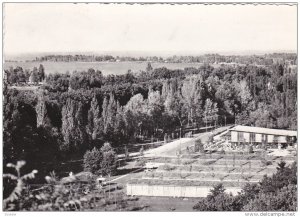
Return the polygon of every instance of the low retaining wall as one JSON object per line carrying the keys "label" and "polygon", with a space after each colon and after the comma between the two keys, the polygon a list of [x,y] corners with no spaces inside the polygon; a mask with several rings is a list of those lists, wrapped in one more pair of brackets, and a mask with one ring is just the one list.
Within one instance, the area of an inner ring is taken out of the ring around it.
{"label": "low retaining wall", "polygon": [[[175,197],[205,197],[209,194],[212,187],[210,186],[183,186],[161,185],[155,185],[133,184],[127,184],[127,195],[131,195],[131,196],[135,195],[146,196],[154,196]],[[241,190],[241,188],[235,187],[227,187],[226,190],[227,193],[232,193],[233,195],[237,195]]]}

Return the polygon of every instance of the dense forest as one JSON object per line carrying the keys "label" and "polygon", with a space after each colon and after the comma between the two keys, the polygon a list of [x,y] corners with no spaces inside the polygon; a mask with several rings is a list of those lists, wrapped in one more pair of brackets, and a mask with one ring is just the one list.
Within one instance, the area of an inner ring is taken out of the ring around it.
{"label": "dense forest", "polygon": [[[27,160],[33,158],[38,166],[40,162],[59,160],[72,157],[70,153],[82,156],[86,150],[90,150],[94,147],[100,148],[105,142],[109,142],[118,153],[122,153],[132,144],[149,140],[157,139],[161,140],[167,135],[173,138],[177,138],[181,129],[202,127],[208,125],[241,124],[272,128],[289,129],[297,129],[297,73],[290,70],[290,65],[278,63],[267,66],[253,66],[255,65],[213,67],[209,64],[205,64],[199,68],[186,68],[182,70],[170,70],[166,68],[159,68],[153,69],[150,62],[145,70],[137,74],[129,72],[122,75],[113,75],[103,76],[101,72],[93,69],[78,72],[47,74],[43,66],[35,68],[31,71],[24,71],[21,67],[13,68],[5,71],[6,80],[4,85],[3,122],[4,165],[8,162],[15,162],[19,159]],[[18,83],[31,81],[34,73],[34,82],[45,81],[36,90],[32,91],[12,88]]]}

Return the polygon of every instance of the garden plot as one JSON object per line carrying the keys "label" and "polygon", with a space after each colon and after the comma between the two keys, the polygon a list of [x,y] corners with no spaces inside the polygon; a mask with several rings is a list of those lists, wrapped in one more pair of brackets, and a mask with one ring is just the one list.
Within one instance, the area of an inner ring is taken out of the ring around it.
{"label": "garden plot", "polygon": [[232,173],[230,174],[239,173],[244,173],[246,172],[268,174],[268,175],[272,174],[276,172],[276,168],[272,168],[268,167],[264,168],[260,167],[251,167],[243,166],[241,165],[237,167],[229,166],[219,166],[221,165],[215,166],[206,166],[192,165],[188,166],[178,165],[179,166],[171,165],[168,164],[164,166],[160,166],[155,172],[161,172],[165,173],[172,172],[180,172],[185,171],[191,173],[204,173],[202,174],[208,173],[212,171],[222,174],[225,173]]}
{"label": "garden plot", "polygon": [[[238,160],[234,161],[224,160],[212,160],[212,159],[193,161],[185,161],[178,159],[171,159],[167,160],[160,161],[158,162],[163,163],[166,165],[170,165],[170,171],[172,167],[181,167],[185,166],[185,167],[190,169],[190,167],[195,168],[204,169],[204,170],[211,167],[221,168],[225,169],[226,168],[243,168],[247,169],[256,168],[266,168],[269,170],[276,169],[277,163],[281,162],[279,161],[268,161],[248,160]],[[168,168],[165,169],[168,170]]]}
{"label": "garden plot", "polygon": [[[275,156],[270,154],[274,151],[270,150],[272,151],[264,152],[256,152],[251,154],[242,152],[231,152],[221,153],[217,152],[195,153],[183,153],[180,157],[182,159],[190,160],[199,159],[220,159],[220,158],[232,160],[234,159],[239,160],[251,159],[254,160],[260,160],[264,158],[266,160],[276,160],[293,161],[296,157],[292,155],[280,156]],[[158,157],[154,158],[155,160],[168,159],[173,159],[178,158],[178,156],[171,156],[167,157]]]}
{"label": "garden plot", "polygon": [[257,182],[261,179],[263,178],[264,174],[250,173],[246,172],[242,173],[217,173],[214,171],[202,173],[196,173],[175,171],[173,172],[166,173],[162,172],[158,172],[145,174],[142,178],[143,179],[152,179],[173,180],[188,180],[209,181],[227,181],[238,182],[241,180],[243,180],[251,182]]}
{"label": "garden plot", "polygon": [[288,165],[293,162],[295,158],[287,157],[280,157],[268,156],[264,157],[259,155],[235,155],[207,154],[203,154],[201,155],[187,156],[181,157],[163,158],[159,158],[153,159],[153,161],[161,163],[181,164],[186,165],[192,164],[207,165],[212,165],[210,164],[219,165],[245,165],[250,163],[252,167],[263,167],[268,166],[271,168],[272,164],[275,169],[280,160],[284,160]]}
{"label": "garden plot", "polygon": [[[182,155],[175,157],[167,157],[153,158],[147,162],[154,163],[161,163],[156,170],[146,171],[137,178],[128,181],[129,193],[134,195],[135,193],[147,196],[162,196],[166,192],[171,195],[189,195],[190,197],[194,197],[198,195],[203,195],[216,184],[222,183],[226,189],[230,189],[236,193],[247,183],[257,183],[266,175],[270,176],[276,172],[278,163],[284,160],[287,164],[291,164],[294,159],[289,156],[285,157],[269,156],[265,153],[255,153],[251,154],[239,153],[205,153],[200,154]],[[135,191],[135,187],[139,189]]]}

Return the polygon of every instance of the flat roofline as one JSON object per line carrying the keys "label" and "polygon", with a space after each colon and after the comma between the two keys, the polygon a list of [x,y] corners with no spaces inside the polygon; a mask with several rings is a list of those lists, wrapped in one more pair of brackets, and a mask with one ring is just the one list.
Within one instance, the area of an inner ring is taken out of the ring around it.
{"label": "flat roofline", "polygon": [[242,130],[230,129],[230,131],[244,132],[253,133],[261,134],[272,135],[287,136],[297,136],[295,135],[291,135],[277,134],[273,133],[259,132],[252,132],[244,130]]}
{"label": "flat roofline", "polygon": [[230,131],[245,132],[261,134],[273,135],[286,136],[297,136],[297,131],[289,130],[276,129],[266,128],[256,127],[246,126],[238,125],[228,130]]}

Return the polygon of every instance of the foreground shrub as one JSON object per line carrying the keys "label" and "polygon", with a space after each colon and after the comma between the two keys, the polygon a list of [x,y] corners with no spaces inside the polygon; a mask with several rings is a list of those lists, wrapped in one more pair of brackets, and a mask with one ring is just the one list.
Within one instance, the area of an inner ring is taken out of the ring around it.
{"label": "foreground shrub", "polygon": [[278,190],[274,193],[268,193],[266,194],[262,192],[255,197],[255,198],[251,200],[243,207],[243,211],[275,211],[273,210],[280,211],[297,211],[297,187],[294,185],[288,185]]}
{"label": "foreground shrub", "polygon": [[28,174],[21,176],[20,168],[25,165],[25,161],[21,161],[16,164],[7,164],[8,167],[16,168],[17,175],[11,174],[5,174],[2,176],[6,179],[15,180],[17,184],[9,197],[3,200],[3,210],[6,211],[73,211],[102,210],[108,209],[112,211],[124,209],[127,205],[127,199],[122,192],[116,193],[107,192],[96,188],[95,182],[85,182],[91,178],[88,173],[80,173],[75,175],[76,179],[72,182],[67,184],[64,183],[56,177],[55,173],[51,173],[50,176],[45,177],[47,184],[43,185],[39,188],[35,188],[31,189],[28,184],[27,180],[35,178],[36,171],[35,170]]}
{"label": "foreground shrub", "polygon": [[20,199],[20,197],[25,187],[25,182],[30,179],[34,179],[35,178],[35,174],[39,171],[35,170],[34,169],[31,173],[21,176],[21,168],[25,165],[25,161],[18,161],[16,165],[9,163],[6,165],[7,167],[14,168],[17,174],[18,175],[10,174],[3,174],[3,179],[9,179],[14,182],[16,183],[15,187],[7,198],[3,199],[3,209],[6,210],[13,210],[15,209],[15,205],[14,202]]}
{"label": "foreground shrub", "polygon": [[230,194],[225,193],[225,189],[222,184],[220,184],[215,186],[214,187],[211,191],[210,189],[210,194],[205,198],[201,198],[200,200],[193,208],[200,211],[233,211],[234,209],[234,197]]}
{"label": "foreground shrub", "polygon": [[9,163],[7,166],[15,169],[17,173],[17,177],[13,174],[4,174],[3,177],[12,180],[16,181],[17,184],[9,196],[3,200],[3,209],[7,211],[25,210],[30,211],[48,211],[79,210],[83,207],[85,202],[87,202],[87,199],[83,197],[78,190],[78,186],[76,187],[72,186],[68,186],[61,184],[56,180],[54,176],[48,177],[47,175],[46,180],[49,185],[45,185],[38,189],[30,190],[25,187],[29,179],[34,179],[37,172],[38,171],[34,170],[30,173],[22,176],[20,170],[25,165],[25,161],[18,161],[16,165]]}

